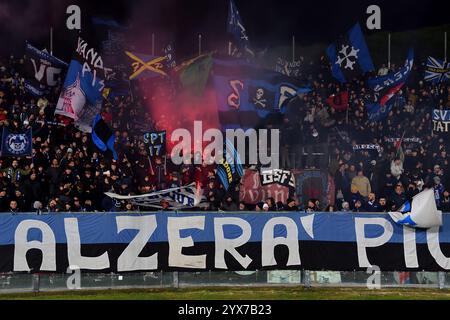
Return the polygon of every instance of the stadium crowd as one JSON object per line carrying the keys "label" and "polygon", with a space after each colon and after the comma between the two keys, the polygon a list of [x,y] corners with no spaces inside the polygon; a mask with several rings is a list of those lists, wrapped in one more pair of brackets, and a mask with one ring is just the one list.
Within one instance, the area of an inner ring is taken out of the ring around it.
{"label": "stadium crowd", "polygon": [[[22,75],[23,59],[12,56],[0,63],[0,125],[14,132],[29,128],[33,128],[33,157],[20,159],[0,158],[0,212],[51,212],[132,211],[149,209],[136,207],[126,201],[114,201],[103,193],[110,191],[123,195],[148,193],[195,182],[201,183],[208,203],[207,210],[280,210],[385,212],[397,209],[409,198],[427,188],[434,188],[437,207],[444,211],[450,211],[450,168],[448,159],[449,141],[445,136],[432,134],[432,108],[443,109],[450,107],[450,87],[443,84],[436,86],[424,82],[421,66],[415,66],[406,85],[397,97],[393,108],[385,120],[377,122],[369,122],[365,106],[370,96],[364,79],[357,79],[343,86],[332,79],[328,63],[324,57],[315,62],[303,62],[302,76],[312,84],[314,91],[291,100],[281,122],[266,122],[266,128],[279,128],[281,135],[281,165],[283,169],[297,170],[313,168],[327,170],[335,182],[335,204],[320,204],[316,199],[300,204],[293,196],[285,203],[276,203],[271,199],[252,207],[239,202],[238,186],[227,193],[216,177],[214,165],[176,165],[157,157],[151,166],[138,126],[146,123],[146,128],[164,129],[154,122],[138,95],[115,98],[103,106],[102,117],[114,129],[119,160],[115,161],[98,150],[91,140],[90,134],[80,132],[71,124],[63,125],[54,113],[62,81],[47,96],[36,98],[25,90]],[[328,97],[347,89],[350,94],[350,104],[347,110],[337,111],[325,102]],[[379,149],[354,151],[353,146],[361,144],[380,145]],[[395,138],[414,138],[403,140],[400,146],[395,144]],[[385,74],[387,68],[383,65],[377,74]],[[162,203],[163,209],[168,207],[166,203]]]}

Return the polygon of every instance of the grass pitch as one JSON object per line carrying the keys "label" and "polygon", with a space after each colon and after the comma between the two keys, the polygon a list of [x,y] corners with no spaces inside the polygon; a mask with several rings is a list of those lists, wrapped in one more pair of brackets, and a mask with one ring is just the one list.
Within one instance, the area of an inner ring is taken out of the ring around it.
{"label": "grass pitch", "polygon": [[57,292],[24,293],[16,294],[0,294],[0,300],[450,300],[450,290],[406,288],[384,288],[377,290],[371,290],[364,288],[328,288],[282,287],[242,288],[243,287],[214,287],[212,288],[193,288],[171,289],[144,289],[104,290],[100,291],[88,290]]}

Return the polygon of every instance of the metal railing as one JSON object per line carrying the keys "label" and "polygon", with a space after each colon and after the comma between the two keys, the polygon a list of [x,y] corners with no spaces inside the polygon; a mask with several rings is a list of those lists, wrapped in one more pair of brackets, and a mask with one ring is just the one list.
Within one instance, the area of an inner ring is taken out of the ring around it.
{"label": "metal railing", "polygon": [[[71,274],[31,274],[9,273],[0,275],[0,294],[14,293],[63,291],[78,290],[134,289],[157,288],[178,288],[232,286],[259,287],[275,286],[334,287],[368,287],[368,282],[370,275],[362,271],[343,272],[286,270],[274,271],[255,271],[235,272],[231,271],[179,272],[145,272],[122,274],[81,273],[78,284],[75,288],[71,283]],[[433,288],[446,289],[450,288],[450,273],[440,272],[381,272],[379,288]]]}

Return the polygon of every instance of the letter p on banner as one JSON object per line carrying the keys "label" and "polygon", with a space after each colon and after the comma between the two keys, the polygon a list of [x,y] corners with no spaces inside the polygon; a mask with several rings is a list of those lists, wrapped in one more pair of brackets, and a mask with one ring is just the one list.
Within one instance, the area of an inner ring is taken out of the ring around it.
{"label": "letter p on banner", "polygon": [[380,268],[377,266],[370,266],[367,270],[366,272],[367,274],[371,274],[367,280],[367,288],[371,290],[376,289],[381,289],[381,275]]}

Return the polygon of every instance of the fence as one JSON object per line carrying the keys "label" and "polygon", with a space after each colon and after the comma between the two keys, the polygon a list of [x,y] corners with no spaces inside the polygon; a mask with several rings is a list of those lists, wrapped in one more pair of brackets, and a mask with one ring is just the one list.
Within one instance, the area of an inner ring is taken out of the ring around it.
{"label": "fence", "polygon": [[[301,271],[284,271],[224,272],[147,272],[124,274],[109,273],[105,274],[81,273],[79,285],[75,288],[71,282],[71,274],[22,274],[12,273],[0,275],[0,294],[15,293],[50,292],[76,290],[136,289],[165,288],[212,287],[224,287],[228,286],[247,287],[295,286],[312,287],[367,287],[370,274],[360,271],[351,272]],[[450,288],[450,273],[438,272],[380,272],[380,288],[433,288],[446,289]]]}

